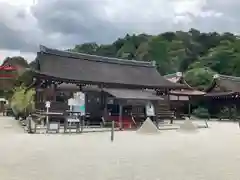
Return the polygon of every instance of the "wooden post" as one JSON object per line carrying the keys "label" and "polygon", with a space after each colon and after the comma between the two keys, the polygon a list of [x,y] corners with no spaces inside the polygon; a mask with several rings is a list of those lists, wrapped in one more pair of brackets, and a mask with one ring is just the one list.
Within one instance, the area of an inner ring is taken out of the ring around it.
{"label": "wooden post", "polygon": [[103,85],[100,85],[101,92],[100,93],[100,103],[101,109],[104,109],[106,107],[105,103],[106,103],[105,99],[105,95],[103,89]]}
{"label": "wooden post", "polygon": [[115,124],[114,120],[112,120],[112,124],[111,133],[111,140],[113,143],[114,139],[114,130]]}
{"label": "wooden post", "polygon": [[83,132],[84,124],[84,116],[80,116],[81,130],[81,134]]}
{"label": "wooden post", "polygon": [[153,101],[154,113],[153,120],[156,124],[157,128],[159,128],[159,122],[157,116],[157,107],[158,101]]}
{"label": "wooden post", "polygon": [[238,119],[239,129],[240,127],[240,119]]}
{"label": "wooden post", "polygon": [[119,103],[119,118],[120,130],[124,129],[123,128],[122,115],[122,105],[123,104]]}
{"label": "wooden post", "polygon": [[46,132],[48,133],[49,127],[50,129],[49,118],[49,113],[50,103],[51,105],[50,101],[46,101],[45,104],[47,117],[46,115],[46,119],[47,128]]}
{"label": "wooden post", "polygon": [[191,101],[189,97],[188,110],[188,114],[190,120],[191,112]]}
{"label": "wooden post", "polygon": [[228,106],[229,116],[229,120],[232,120],[232,115],[231,108],[232,110],[230,103]]}
{"label": "wooden post", "polygon": [[208,119],[205,119],[205,124],[207,129],[209,127],[208,124],[208,120],[210,120],[210,116],[209,118],[210,115],[208,115]]}
{"label": "wooden post", "polygon": [[28,116],[27,119],[27,124],[28,128],[27,126],[28,132],[28,133],[32,133],[31,122],[32,124],[31,120],[32,122],[32,116]]}
{"label": "wooden post", "polygon": [[46,120],[48,126],[49,123],[49,115],[48,117],[49,112],[49,108],[47,106],[46,111],[47,115]]}

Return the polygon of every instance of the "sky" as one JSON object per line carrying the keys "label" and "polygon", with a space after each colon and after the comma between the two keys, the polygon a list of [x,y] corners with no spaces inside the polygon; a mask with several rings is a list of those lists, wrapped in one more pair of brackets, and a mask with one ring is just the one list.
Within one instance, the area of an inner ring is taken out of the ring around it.
{"label": "sky", "polygon": [[74,47],[75,44],[80,44],[86,42],[111,43],[119,37],[123,37],[127,33],[131,34],[136,33],[140,33],[157,34],[168,31],[187,30],[194,28],[207,32],[212,31],[239,33],[240,29],[240,21],[239,16],[240,0],[142,0],[0,0],[0,63],[6,56],[16,56],[20,55],[24,57],[29,61],[34,60],[40,44],[53,48],[64,49]]}

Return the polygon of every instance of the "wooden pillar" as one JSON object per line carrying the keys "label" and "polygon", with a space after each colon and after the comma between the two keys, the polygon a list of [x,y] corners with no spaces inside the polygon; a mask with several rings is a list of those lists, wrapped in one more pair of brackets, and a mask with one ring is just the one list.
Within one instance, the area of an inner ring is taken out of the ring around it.
{"label": "wooden pillar", "polygon": [[229,116],[229,120],[232,120],[232,110],[230,102],[228,105]]}
{"label": "wooden pillar", "polygon": [[100,85],[99,88],[101,89],[100,96],[100,106],[101,110],[103,110],[104,112],[106,100],[105,99],[105,95],[103,89],[103,85]]}
{"label": "wooden pillar", "polygon": [[191,113],[191,98],[189,96],[188,107],[188,115],[190,119]]}
{"label": "wooden pillar", "polygon": [[166,91],[165,89],[165,94],[167,94],[167,100],[170,105],[170,92],[169,94],[170,90],[168,88]]}
{"label": "wooden pillar", "polygon": [[51,84],[50,86],[51,90],[51,95],[52,97],[51,98],[53,102],[56,102],[56,85],[55,84]]}
{"label": "wooden pillar", "polygon": [[157,126],[158,124],[157,111],[158,106],[157,106],[159,101],[158,100],[156,101],[152,101],[153,106],[154,110],[154,115],[152,120],[156,123]]}
{"label": "wooden pillar", "polygon": [[123,110],[122,104],[123,103],[119,102],[119,122],[120,130],[124,129],[123,128],[122,115],[122,108]]}
{"label": "wooden pillar", "polygon": [[115,123],[116,122],[112,121],[111,132],[111,140],[113,143],[114,139],[114,133]]}
{"label": "wooden pillar", "polygon": [[[180,113],[181,115],[180,105],[178,104],[182,103],[180,101],[180,97],[181,96],[177,95],[177,101],[174,109],[175,111],[175,117],[178,118],[178,115],[180,119],[181,117]],[[176,108],[176,106],[177,106],[177,107]]]}

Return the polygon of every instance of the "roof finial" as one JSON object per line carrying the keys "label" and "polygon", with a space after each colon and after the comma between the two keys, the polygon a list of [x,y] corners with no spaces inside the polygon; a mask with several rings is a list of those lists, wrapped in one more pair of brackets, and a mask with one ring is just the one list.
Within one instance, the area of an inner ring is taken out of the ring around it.
{"label": "roof finial", "polygon": [[178,77],[182,77],[183,75],[183,73],[181,72],[177,72],[176,75]]}
{"label": "roof finial", "polygon": [[156,66],[156,61],[154,59],[152,62],[153,67],[154,66]]}
{"label": "roof finial", "polygon": [[45,52],[46,51],[46,47],[42,45],[40,45],[40,50],[41,52]]}
{"label": "roof finial", "polygon": [[213,77],[213,79],[218,79],[219,78],[219,74],[215,74]]}

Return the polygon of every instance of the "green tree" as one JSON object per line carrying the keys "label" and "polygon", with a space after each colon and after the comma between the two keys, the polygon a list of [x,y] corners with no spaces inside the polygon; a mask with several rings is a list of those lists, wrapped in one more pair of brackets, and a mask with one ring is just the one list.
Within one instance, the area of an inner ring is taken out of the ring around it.
{"label": "green tree", "polygon": [[85,43],[81,45],[77,45],[72,49],[70,49],[70,51],[82,53],[93,54],[95,54],[98,48],[99,48],[97,44],[95,43]]}
{"label": "green tree", "polygon": [[14,91],[11,99],[10,100],[10,105],[13,111],[16,116],[20,116],[27,117],[27,115],[35,110],[35,101],[34,103],[35,90],[33,89],[26,89],[28,88],[24,86],[20,86],[15,88],[14,87]]}
{"label": "green tree", "polygon": [[99,55],[104,56],[115,57],[127,59],[133,59],[147,61],[156,61],[157,65],[157,68],[162,75],[171,73],[188,71],[195,69],[197,70],[207,68],[218,73],[223,74],[236,76],[240,76],[240,41],[238,36],[231,33],[225,33],[221,34],[214,32],[204,33],[192,28],[187,32],[181,31],[171,32],[167,32],[157,35],[146,35],[148,34],[131,35],[127,34],[124,38],[119,38],[111,44],[99,45],[95,43],[87,43],[75,46],[73,51]]}
{"label": "green tree", "polygon": [[216,73],[209,68],[203,67],[205,68],[196,68],[188,70],[185,74],[185,79],[190,86],[195,87],[200,90],[204,90],[210,86],[213,80],[213,77]]}

